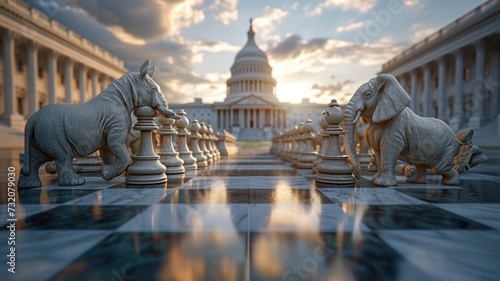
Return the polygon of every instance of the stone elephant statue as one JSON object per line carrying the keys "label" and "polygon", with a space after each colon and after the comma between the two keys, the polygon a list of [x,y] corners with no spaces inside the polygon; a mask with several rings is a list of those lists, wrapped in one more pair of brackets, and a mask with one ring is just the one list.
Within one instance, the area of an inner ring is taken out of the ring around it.
{"label": "stone elephant statue", "polygon": [[[373,178],[375,185],[393,186],[398,184],[395,175],[395,164],[398,159],[415,166],[417,171],[406,180],[410,182],[425,183],[427,167],[432,169],[433,173],[442,175],[442,183],[452,185],[459,184],[459,172],[455,168],[454,159],[467,159],[474,162],[466,164],[473,166],[487,159],[478,148],[470,145],[474,129],[467,129],[460,132],[456,135],[446,123],[438,119],[418,116],[406,106],[410,103],[410,97],[401,86],[393,75],[387,74],[381,74],[362,85],[358,88],[346,106],[344,113],[345,147],[349,161],[354,169],[354,174],[359,178],[360,168],[355,149],[354,130],[358,119],[369,124],[366,133],[368,143],[373,149],[379,169]],[[461,151],[461,145],[463,144],[475,149],[472,157],[469,150]],[[458,151],[468,156],[461,157]],[[462,168],[465,163],[460,163]]]}
{"label": "stone elephant statue", "polygon": [[54,160],[59,174],[59,185],[68,186],[84,184],[84,178],[73,171],[72,158],[86,156],[98,150],[103,161],[102,172],[104,180],[109,180],[123,173],[131,162],[131,158],[126,145],[126,139],[131,127],[131,114],[134,109],[141,106],[151,106],[167,117],[179,118],[174,112],[170,110],[159,85],[152,78],[156,68],[149,68],[151,62],[147,59],[142,65],[139,72],[130,72],[117,79],[101,93],[94,98],[83,104],[51,104],[42,108],[30,117],[25,128],[25,162],[20,174],[18,188],[32,188],[41,186],[38,171],[40,166],[47,161]]}

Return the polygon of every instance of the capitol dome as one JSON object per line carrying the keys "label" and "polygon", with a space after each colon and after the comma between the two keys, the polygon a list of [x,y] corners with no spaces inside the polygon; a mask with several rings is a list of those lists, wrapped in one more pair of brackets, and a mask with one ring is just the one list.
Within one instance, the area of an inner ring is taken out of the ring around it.
{"label": "capitol dome", "polygon": [[255,41],[255,32],[253,31],[252,20],[250,20],[250,26],[247,34],[248,38],[245,45],[237,54],[235,58],[234,63],[231,68],[231,77],[227,82],[227,96],[226,101],[234,101],[246,96],[253,95],[274,103],[278,102],[275,93],[276,82],[272,76],[272,68],[269,64],[266,53],[258,47]]}

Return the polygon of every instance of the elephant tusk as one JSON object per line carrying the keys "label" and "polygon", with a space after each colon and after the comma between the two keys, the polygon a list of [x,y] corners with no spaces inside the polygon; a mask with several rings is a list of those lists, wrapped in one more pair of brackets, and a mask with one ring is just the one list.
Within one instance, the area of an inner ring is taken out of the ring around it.
{"label": "elephant tusk", "polygon": [[354,119],[352,123],[352,124],[356,124],[361,115],[361,111],[358,110]]}

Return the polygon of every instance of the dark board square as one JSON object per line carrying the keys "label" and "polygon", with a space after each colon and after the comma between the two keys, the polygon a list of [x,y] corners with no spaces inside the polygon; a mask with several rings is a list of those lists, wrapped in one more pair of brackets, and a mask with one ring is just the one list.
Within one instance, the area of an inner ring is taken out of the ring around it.
{"label": "dark board square", "polygon": [[277,202],[285,204],[310,204],[315,203],[320,204],[334,204],[331,200],[322,193],[316,190],[306,189],[250,189],[249,199],[249,203],[254,204],[264,203],[267,204],[272,204]]}
{"label": "dark board square", "polygon": [[423,273],[408,262],[398,253],[383,241],[376,234],[370,233],[355,234],[350,232],[330,233],[280,233],[250,233],[250,280],[260,281],[297,280],[349,280],[366,281],[409,280],[430,280]]}
{"label": "dark board square", "polygon": [[459,185],[463,188],[457,189],[448,189],[444,186],[439,189],[397,189],[398,191],[430,203],[500,203],[500,189],[497,183],[486,181],[473,181],[475,182],[465,181]]}
{"label": "dark board square", "polygon": [[[16,202],[23,204],[58,204],[67,202],[72,200],[89,194],[98,191],[95,189],[79,189],[75,188],[61,189],[47,189],[17,189],[17,195]],[[7,192],[0,192],[0,202],[6,202]]]}
{"label": "dark board square", "polygon": [[[143,211],[148,206],[118,206],[106,205],[102,206],[98,205],[92,206],[87,206],[73,205],[71,206],[59,206],[23,219],[17,221],[16,228],[21,230],[60,229],[68,230],[73,229],[100,230],[114,230]],[[5,225],[2,229],[6,229]]]}
{"label": "dark board square", "polygon": [[233,203],[234,204],[241,203],[246,204],[249,200],[249,193],[248,189],[222,189],[213,188],[209,189],[178,189],[160,201],[159,203],[172,204],[229,204]]}
{"label": "dark board square", "polygon": [[492,229],[484,225],[431,205],[371,205],[365,213],[362,220],[365,225],[372,229],[425,229],[429,230],[448,229]]}
{"label": "dark board square", "polygon": [[90,250],[52,277],[51,281],[76,280],[195,280],[245,280],[246,242],[246,233],[199,233],[195,234],[171,233],[114,233],[106,238]]}

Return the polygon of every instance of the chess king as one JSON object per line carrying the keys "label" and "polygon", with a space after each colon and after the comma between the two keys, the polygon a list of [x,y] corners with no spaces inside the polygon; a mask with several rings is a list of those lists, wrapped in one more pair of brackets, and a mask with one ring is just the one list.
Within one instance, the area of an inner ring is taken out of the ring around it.
{"label": "chess king", "polygon": [[73,170],[72,163],[73,158],[86,156],[98,150],[103,160],[102,172],[104,180],[109,180],[123,173],[131,161],[126,144],[127,135],[131,128],[131,113],[136,107],[147,106],[155,108],[164,116],[177,119],[180,117],[170,110],[159,85],[152,79],[156,67],[150,68],[150,60],[146,60],[142,65],[139,72],[130,72],[117,79],[101,93],[94,98],[83,104],[51,104],[42,108],[30,117],[25,128],[25,163],[21,171],[18,188],[31,188],[40,187],[41,183],[38,173],[39,167],[45,162],[54,160],[59,174],[59,185],[66,186],[82,185],[85,181],[83,177],[79,175]]}

